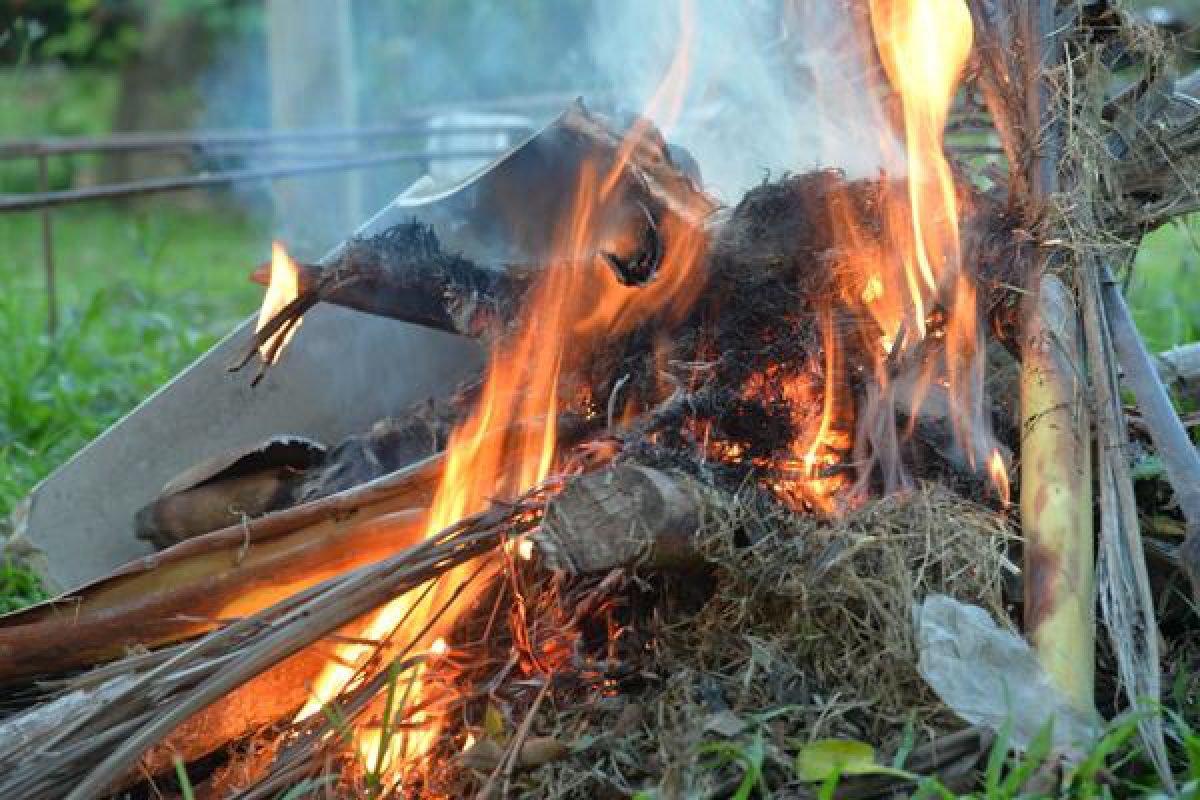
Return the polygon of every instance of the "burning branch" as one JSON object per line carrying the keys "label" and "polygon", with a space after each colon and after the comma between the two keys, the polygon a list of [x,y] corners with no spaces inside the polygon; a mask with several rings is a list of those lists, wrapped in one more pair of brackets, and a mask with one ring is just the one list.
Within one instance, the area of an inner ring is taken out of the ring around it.
{"label": "burning branch", "polygon": [[[254,615],[232,623],[151,663],[135,660],[127,665],[133,676],[120,691],[114,691],[108,705],[91,707],[39,743],[36,753],[22,751],[18,762],[6,764],[0,782],[0,794],[36,800],[65,797],[69,800],[87,800],[102,793],[130,770],[141,756],[191,718],[247,682],[393,599],[501,546],[506,537],[535,523],[539,503],[529,499],[471,516],[381,562],[353,570],[295,594]],[[119,743],[108,734],[116,729],[123,734]]]}
{"label": "burning branch", "polygon": [[[663,266],[665,236],[682,225],[700,230],[717,206],[671,158],[661,134],[645,120],[638,120],[629,136],[618,135],[578,103],[533,139],[476,180],[434,203],[434,216],[443,208],[469,205],[484,208],[510,223],[500,240],[485,245],[497,254],[495,263],[482,264],[444,251],[433,229],[414,220],[373,236],[351,239],[326,266],[294,265],[288,270],[271,266],[271,285],[251,347],[233,369],[241,368],[258,352],[269,367],[305,313],[321,301],[457,334],[490,339],[504,332],[541,268],[567,269],[555,247],[553,221],[571,201],[569,191],[582,164],[604,178],[584,240],[572,244],[572,257],[604,264],[621,286],[636,287],[653,283]],[[490,240],[494,236],[495,218],[488,218],[464,236]]]}

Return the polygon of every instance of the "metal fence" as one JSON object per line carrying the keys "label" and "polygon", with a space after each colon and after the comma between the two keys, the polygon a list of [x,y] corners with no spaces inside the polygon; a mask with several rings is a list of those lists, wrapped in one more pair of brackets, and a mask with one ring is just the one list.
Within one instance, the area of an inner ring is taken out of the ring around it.
{"label": "metal fence", "polygon": [[[47,328],[51,334],[56,330],[58,316],[53,221],[54,209],[67,205],[249,182],[316,175],[404,163],[428,164],[443,159],[491,159],[503,151],[489,148],[386,150],[365,154],[360,149],[365,142],[373,147],[395,139],[460,134],[521,136],[531,132],[531,125],[447,125],[432,127],[429,122],[437,117],[458,112],[501,112],[532,115],[565,107],[577,94],[550,94],[462,104],[428,106],[410,111],[393,124],[362,127],[297,130],[251,130],[119,133],[100,137],[50,137],[22,140],[0,141],[0,160],[35,159],[38,165],[38,191],[18,194],[0,194],[0,212],[37,212],[40,217],[41,247],[47,303]],[[179,153],[195,157],[270,157],[283,163],[263,167],[210,170],[126,182],[53,191],[49,187],[49,160],[81,154],[107,155],[151,152]],[[353,152],[329,150],[329,146],[352,143]]]}

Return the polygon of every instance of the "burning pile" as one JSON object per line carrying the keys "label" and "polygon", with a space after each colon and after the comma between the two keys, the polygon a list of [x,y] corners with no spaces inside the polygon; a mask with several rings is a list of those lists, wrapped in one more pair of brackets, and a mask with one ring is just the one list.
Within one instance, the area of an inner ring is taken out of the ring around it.
{"label": "burning pile", "polygon": [[[1036,418],[1015,407],[1019,369],[1033,370],[1029,318],[1018,313],[1028,286],[1046,303],[1059,283],[1040,283],[1028,232],[1044,213],[1020,147],[1041,126],[1022,123],[995,81],[1017,74],[996,52],[997,23],[984,15],[968,89],[960,85],[973,51],[972,13],[958,0],[869,3],[869,49],[881,66],[879,133],[887,170],[868,181],[825,170],[765,182],[728,209],[703,192],[699,175],[647,119],[670,122],[680,111],[690,52],[685,13],[681,46],[649,108],[621,132],[579,104],[428,215],[502,241],[487,264],[446,247],[438,223],[421,218],[348,242],[327,265],[296,264],[279,245],[259,279],[269,284],[252,347],[265,369],[282,357],[308,309],[323,301],[479,339],[490,351],[485,374],[440,404],[388,422],[327,452],[313,444],[284,440],[193,474],[139,516],[140,535],[170,549],[77,594],[75,613],[86,622],[64,654],[48,609],[32,609],[0,632],[0,672],[9,680],[112,661],[128,646],[157,648],[93,673],[15,730],[101,762],[84,777],[31,760],[6,780],[28,798],[70,787],[78,798],[140,780],[129,768],[138,757],[146,774],[221,752],[209,791],[267,797],[307,779],[355,791],[443,795],[508,793],[535,766],[556,795],[626,794],[650,782],[670,793],[696,789],[680,772],[710,735],[851,736],[889,742],[914,706],[930,711],[923,723],[949,728],[951,717],[919,675],[912,613],[921,596],[944,593],[1006,617],[1005,582],[1016,572],[1009,472]],[[1090,596],[1090,542],[1050,537],[1045,499],[1025,514],[1027,621],[1060,625],[1056,597]],[[1009,177],[949,158],[944,137],[958,96],[972,119],[989,110],[1009,152]],[[1043,659],[1059,687],[1091,709],[1091,673]],[[978,732],[945,746],[941,755],[977,755],[984,744]],[[1058,575],[1043,568],[1056,560],[1086,560],[1085,574]],[[1053,393],[1061,374],[1047,372],[1045,415],[1063,411]],[[731,772],[725,762],[702,775],[719,794]],[[240,508],[262,516],[222,520],[236,483]],[[748,650],[726,641],[732,629],[743,633]],[[20,663],[2,646],[22,638]],[[105,706],[79,717],[79,701]],[[1038,460],[1022,477],[1052,468]],[[188,591],[160,589],[175,577]]]}

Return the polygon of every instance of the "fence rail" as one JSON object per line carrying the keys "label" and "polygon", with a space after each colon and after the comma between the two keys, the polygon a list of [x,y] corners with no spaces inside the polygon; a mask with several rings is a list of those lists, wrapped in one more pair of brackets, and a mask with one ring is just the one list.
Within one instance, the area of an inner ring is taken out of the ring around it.
{"label": "fence rail", "polygon": [[[0,141],[0,161],[30,158],[38,161],[38,192],[0,195],[0,213],[39,211],[47,305],[47,329],[52,335],[57,327],[58,312],[52,212],[56,208],[73,204],[247,182],[307,176],[393,164],[454,159],[498,157],[501,151],[494,149],[441,149],[392,151],[358,156],[344,147],[334,154],[314,146],[348,142],[363,143],[418,136],[463,135],[495,136],[533,133],[530,124],[430,124],[431,118],[456,112],[525,114],[562,108],[580,95],[553,93],[486,101],[426,106],[403,112],[393,124],[347,128],[327,128],[296,130],[227,130],[117,133],[105,136],[55,137]],[[49,190],[49,159],[82,154],[114,155],[124,153],[176,151],[221,156],[253,153],[256,157],[299,162],[257,167],[209,171],[98,186],[53,191]]]}
{"label": "fence rail", "polygon": [[104,154],[150,151],[236,149],[270,148],[280,144],[320,143],[353,140],[366,141],[419,135],[462,134],[497,135],[529,132],[530,125],[489,125],[485,126],[453,125],[436,127],[420,123],[348,129],[313,129],[294,131],[208,131],[204,132],[122,133],[98,137],[51,137],[35,139],[0,141],[0,160],[61,156],[87,153]]}
{"label": "fence rail", "polygon": [[20,211],[42,210],[90,201],[201,188],[234,183],[343,171],[406,162],[420,162],[443,159],[494,158],[500,155],[502,150],[459,150],[385,153],[376,155],[271,167],[228,170],[174,177],[152,179],[84,188],[13,195],[0,195],[0,213]]}

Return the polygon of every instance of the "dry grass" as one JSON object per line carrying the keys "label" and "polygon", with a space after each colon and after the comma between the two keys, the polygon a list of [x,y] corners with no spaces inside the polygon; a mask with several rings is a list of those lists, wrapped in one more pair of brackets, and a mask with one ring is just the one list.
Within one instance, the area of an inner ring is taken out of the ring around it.
{"label": "dry grass", "polygon": [[[775,788],[793,776],[786,753],[796,741],[827,737],[864,739],[893,750],[914,719],[929,736],[961,727],[917,675],[912,607],[929,593],[943,593],[984,607],[1004,620],[1003,592],[1013,534],[1006,517],[934,487],[878,501],[837,521],[822,521],[743,503],[729,509],[725,519],[710,520],[703,545],[714,572],[711,594],[698,610],[677,609],[661,602],[653,615],[642,688],[585,708],[543,714],[541,732],[588,744],[577,755],[527,777],[524,796],[585,797],[626,796],[647,786],[658,786],[665,796],[726,796],[742,774],[737,764],[707,769],[706,746],[732,732],[746,742],[761,737],[763,769]],[[683,583],[697,584],[695,576],[669,581],[660,594],[678,594]]]}

